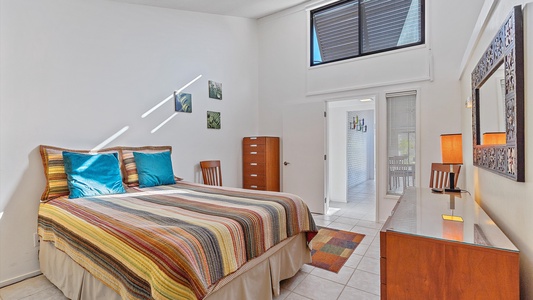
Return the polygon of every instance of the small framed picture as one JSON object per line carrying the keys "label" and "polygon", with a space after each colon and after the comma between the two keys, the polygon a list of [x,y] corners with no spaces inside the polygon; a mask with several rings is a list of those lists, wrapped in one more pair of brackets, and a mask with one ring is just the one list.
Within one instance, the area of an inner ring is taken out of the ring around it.
{"label": "small framed picture", "polygon": [[218,100],[222,100],[222,83],[218,83],[214,81],[210,80],[208,82],[209,98],[218,99]]}
{"label": "small framed picture", "polygon": [[219,112],[207,111],[207,128],[210,129],[221,129],[221,113]]}
{"label": "small framed picture", "polygon": [[174,91],[175,107],[175,111],[179,112],[192,113],[192,94],[185,93],[181,93],[177,94]]}

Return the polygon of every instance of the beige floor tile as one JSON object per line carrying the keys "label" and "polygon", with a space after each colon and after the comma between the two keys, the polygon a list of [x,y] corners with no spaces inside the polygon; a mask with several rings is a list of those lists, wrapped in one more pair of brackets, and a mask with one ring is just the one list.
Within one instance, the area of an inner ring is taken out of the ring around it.
{"label": "beige floor tile", "polygon": [[280,291],[280,295],[276,297],[272,298],[275,300],[286,300],[286,299],[291,293],[291,291],[290,290],[282,289]]}
{"label": "beige floor tile", "polygon": [[323,227],[329,227],[327,226],[331,224],[331,221],[323,220],[315,220],[315,224],[318,226]]}
{"label": "beige floor tile", "polygon": [[22,300],[68,300],[60,290],[54,286],[53,286],[39,292],[30,296],[20,299]]}
{"label": "beige floor tile", "polygon": [[361,226],[356,225],[350,230],[353,232],[355,232],[367,235],[371,237],[375,237],[379,231],[380,230],[365,227],[361,227]]}
{"label": "beige floor tile", "polygon": [[313,219],[316,220],[331,221],[331,222],[338,218],[338,216],[334,215],[313,215]]}
{"label": "beige floor tile", "polygon": [[347,284],[348,286],[362,290],[376,295],[380,295],[380,276],[372,273],[360,270],[356,270],[351,277]]}
{"label": "beige floor tile", "polygon": [[371,245],[371,244],[375,237],[371,235],[365,235],[365,236],[361,242],[360,243],[360,244]]}
{"label": "beige floor tile", "polygon": [[358,264],[359,264],[363,257],[362,255],[354,254],[352,254],[347,261],[346,260],[345,266],[353,268],[357,268]]}
{"label": "beige floor tile", "polygon": [[379,300],[380,298],[379,296],[354,288],[347,286],[339,297],[338,300]]}
{"label": "beige floor tile", "polygon": [[356,248],[353,253],[356,254],[360,255],[364,255],[370,246],[369,244],[359,244]]}
{"label": "beige floor tile", "polygon": [[301,272],[308,273],[312,272],[315,267],[311,265],[306,264],[304,265],[300,268],[300,270]]}
{"label": "beige floor tile", "polygon": [[319,300],[326,299],[336,299],[340,295],[342,291],[345,286],[341,284],[325,279],[313,275],[309,275],[295,288],[293,292],[311,299]]}
{"label": "beige floor tile", "polygon": [[339,223],[343,223],[346,224],[351,225],[351,227],[355,226],[359,221],[358,219],[351,218],[343,216],[339,217],[333,222]]}
{"label": "beige floor tile", "polygon": [[353,211],[343,210],[341,215],[339,216],[350,218],[359,220],[365,216],[367,214],[361,212]]}
{"label": "beige floor tile", "polygon": [[293,291],[296,286],[306,277],[308,276],[308,274],[301,271],[299,271],[296,275],[288,279],[284,280],[283,279],[280,283],[280,286],[282,289],[286,289],[292,291]]}
{"label": "beige floor tile", "polygon": [[301,295],[296,294],[291,292],[285,300],[309,300],[310,298],[305,297]]}
{"label": "beige floor tile", "polygon": [[379,275],[380,273],[380,260],[364,256],[357,268],[359,270],[370,272]]}
{"label": "beige floor tile", "polygon": [[44,290],[54,286],[42,275],[40,275],[35,277],[27,279],[21,282],[0,289],[0,296],[3,300],[12,299],[21,299],[38,293]]}
{"label": "beige floor tile", "polygon": [[372,212],[366,215],[361,218],[362,220],[371,221],[375,221],[376,217],[375,211]]}
{"label": "beige floor tile", "polygon": [[340,230],[349,231],[352,229],[353,225],[342,223],[336,221],[331,223],[327,226],[329,228],[336,229]]}
{"label": "beige floor tile", "polygon": [[351,277],[355,270],[355,268],[352,268],[345,265],[341,269],[338,273],[333,272],[329,271],[319,268],[315,268],[310,274],[316,276],[329,280],[345,285]]}
{"label": "beige floor tile", "polygon": [[380,230],[383,225],[382,223],[372,221],[360,220],[357,222],[357,226],[363,227]]}
{"label": "beige floor tile", "polygon": [[379,246],[373,246],[371,245],[365,254],[365,258],[366,257],[377,259],[380,259],[381,255],[380,254],[380,250]]}

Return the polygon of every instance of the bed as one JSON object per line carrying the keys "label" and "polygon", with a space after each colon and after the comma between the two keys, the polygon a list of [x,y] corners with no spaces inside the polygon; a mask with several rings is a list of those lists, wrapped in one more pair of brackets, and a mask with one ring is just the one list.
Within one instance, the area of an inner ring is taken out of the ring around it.
{"label": "bed", "polygon": [[[298,196],[282,193],[252,191],[235,188],[208,186],[179,180],[172,184],[143,187],[131,183],[132,168],[128,164],[128,150],[124,147],[103,150],[112,153],[118,150],[120,168],[125,187],[125,193],[96,195],[76,198],[57,192],[63,178],[60,159],[61,148],[40,146],[48,189],[43,195],[38,217],[38,231],[41,241],[39,256],[41,272],[70,299],[270,299],[279,294],[279,282],[296,274],[303,264],[311,262],[309,242],[317,230],[307,206]],[[161,151],[153,148],[136,148],[132,150]]]}

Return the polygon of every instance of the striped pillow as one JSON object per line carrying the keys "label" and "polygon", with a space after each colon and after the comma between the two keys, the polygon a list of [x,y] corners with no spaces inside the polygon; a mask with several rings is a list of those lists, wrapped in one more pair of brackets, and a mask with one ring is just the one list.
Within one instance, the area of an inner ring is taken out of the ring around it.
{"label": "striped pillow", "polygon": [[121,156],[123,171],[123,180],[126,185],[130,187],[139,186],[139,180],[137,168],[133,154],[133,152],[150,153],[156,153],[168,151],[172,151],[172,146],[144,146],[142,147],[121,147]]}
{"label": "striped pillow", "polygon": [[[40,199],[45,202],[58,197],[69,195],[69,191],[67,181],[67,176],[65,172],[64,163],[62,153],[64,151],[83,153],[89,153],[89,150],[75,150],[43,145],[40,146],[40,152],[46,180],[46,184],[45,189]],[[109,148],[98,151],[98,153],[119,152],[119,148]]]}

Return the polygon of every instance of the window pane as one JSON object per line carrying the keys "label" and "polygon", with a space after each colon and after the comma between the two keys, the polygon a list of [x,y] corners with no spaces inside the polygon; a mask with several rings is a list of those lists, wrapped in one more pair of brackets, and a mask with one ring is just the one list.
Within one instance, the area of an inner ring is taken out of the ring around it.
{"label": "window pane", "polygon": [[387,138],[388,142],[387,146],[388,160],[388,189],[387,194],[399,195],[403,193],[405,187],[414,185],[415,174],[416,142],[416,92],[409,92],[409,93],[393,95],[387,95]]}
{"label": "window pane", "polygon": [[362,44],[363,53],[373,52],[388,49],[396,48],[400,46],[421,42],[421,5],[419,0],[369,0],[361,2],[361,31],[363,43]]}
{"label": "window pane", "polygon": [[348,57],[352,57],[359,54],[358,19],[358,1],[348,1],[348,2],[312,13],[313,25],[314,32],[313,37],[313,41],[316,38],[318,49],[313,49],[313,61],[317,58],[315,53],[319,52],[321,57],[321,62],[325,62],[332,61]]}

